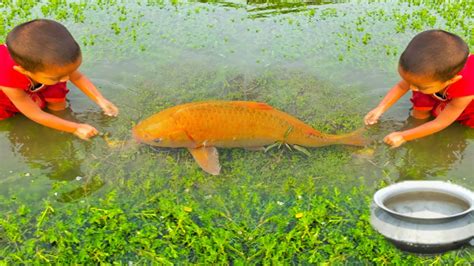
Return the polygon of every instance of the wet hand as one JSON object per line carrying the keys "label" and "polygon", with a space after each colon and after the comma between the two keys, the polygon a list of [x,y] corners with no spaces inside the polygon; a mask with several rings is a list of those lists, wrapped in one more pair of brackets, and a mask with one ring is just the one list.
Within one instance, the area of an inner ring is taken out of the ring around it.
{"label": "wet hand", "polygon": [[118,115],[119,111],[117,107],[111,102],[104,98],[98,100],[98,104],[102,109],[106,115],[115,117]]}
{"label": "wet hand", "polygon": [[391,148],[395,148],[400,146],[406,142],[401,132],[393,132],[385,137],[384,140],[385,143],[391,146]]}
{"label": "wet hand", "polygon": [[382,108],[378,107],[372,110],[364,117],[364,121],[365,125],[372,125],[377,123],[378,121],[378,120],[383,113],[383,112]]}
{"label": "wet hand", "polygon": [[87,124],[79,124],[73,134],[80,138],[84,140],[87,140],[94,136],[98,134],[98,130],[91,126]]}

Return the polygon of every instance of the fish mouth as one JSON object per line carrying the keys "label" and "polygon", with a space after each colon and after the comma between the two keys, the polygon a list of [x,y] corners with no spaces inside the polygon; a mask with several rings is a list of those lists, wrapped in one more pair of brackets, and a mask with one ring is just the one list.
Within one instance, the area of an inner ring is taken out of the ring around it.
{"label": "fish mouth", "polygon": [[139,135],[137,131],[138,130],[134,128],[132,131],[132,136],[135,141],[139,143],[142,142],[142,138]]}
{"label": "fish mouth", "polygon": [[134,140],[139,143],[143,143],[151,145],[159,145],[162,140],[162,138],[154,138],[148,134],[136,129],[133,129],[132,131],[132,135]]}

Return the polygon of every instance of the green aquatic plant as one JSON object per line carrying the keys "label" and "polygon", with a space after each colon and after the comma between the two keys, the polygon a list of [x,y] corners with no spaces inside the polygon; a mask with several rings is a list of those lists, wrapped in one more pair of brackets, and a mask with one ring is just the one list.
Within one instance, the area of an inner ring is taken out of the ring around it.
{"label": "green aquatic plant", "polygon": [[[353,262],[380,263],[415,263],[420,262],[467,263],[469,259],[467,249],[427,258],[403,253],[395,249],[369,226],[369,215],[366,207],[370,200],[364,196],[365,187],[354,187],[346,191],[328,187],[316,188],[289,178],[282,186],[288,196],[284,199],[279,193],[263,198],[254,193],[242,191],[250,182],[243,183],[227,192],[232,198],[241,199],[231,203],[217,193],[203,194],[196,198],[186,192],[209,181],[198,177],[191,180],[176,178],[173,174],[170,181],[164,183],[155,177],[144,180],[129,180],[123,183],[121,191],[112,189],[100,199],[89,198],[78,206],[45,201],[40,209],[32,210],[23,204],[2,201],[2,206],[18,204],[14,212],[9,211],[0,220],[2,228],[1,243],[9,243],[15,246],[4,246],[0,251],[0,256],[7,263],[121,263],[129,261],[135,263],[175,263],[181,261],[196,263],[291,263],[349,263]],[[250,211],[247,204],[252,204],[255,208]],[[168,189],[156,189],[164,184]],[[308,194],[313,188],[318,194]]]}

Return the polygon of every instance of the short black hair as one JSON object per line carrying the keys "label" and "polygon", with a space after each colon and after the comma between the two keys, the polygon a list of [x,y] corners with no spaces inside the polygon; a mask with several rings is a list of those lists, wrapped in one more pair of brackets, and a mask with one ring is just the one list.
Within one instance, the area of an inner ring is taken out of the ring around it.
{"label": "short black hair", "polygon": [[464,66],[469,55],[469,47],[463,39],[456,35],[443,30],[428,30],[418,34],[411,40],[399,59],[399,65],[404,71],[420,75],[428,75],[437,80],[444,82],[454,77]]}
{"label": "short black hair", "polygon": [[56,21],[45,19],[35,19],[19,25],[9,32],[6,39],[6,45],[11,56],[14,61],[25,69],[32,72],[44,70],[47,66],[64,66],[76,62],[81,56],[81,52],[80,47],[66,27]]}

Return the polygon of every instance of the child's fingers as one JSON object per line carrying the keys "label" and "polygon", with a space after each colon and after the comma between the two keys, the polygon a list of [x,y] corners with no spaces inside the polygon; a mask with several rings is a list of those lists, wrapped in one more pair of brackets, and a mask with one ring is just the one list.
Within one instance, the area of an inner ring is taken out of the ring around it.
{"label": "child's fingers", "polygon": [[85,124],[81,124],[78,128],[73,134],[84,140],[88,140],[98,134],[99,132],[97,129],[89,125]]}
{"label": "child's fingers", "polygon": [[99,134],[99,131],[96,129],[94,129],[89,135],[89,137],[91,137],[95,136]]}
{"label": "child's fingers", "polygon": [[400,146],[402,143],[392,141],[388,144],[390,145],[390,149],[394,149]]}
{"label": "child's fingers", "polygon": [[80,134],[77,135],[77,136],[82,139],[87,141],[91,140],[89,139],[95,136],[95,134],[91,133],[89,134],[84,134],[86,135]]}
{"label": "child's fingers", "polygon": [[117,116],[119,111],[117,107],[113,106],[107,106],[109,107],[104,110],[104,114],[107,114],[105,115],[115,117]]}
{"label": "child's fingers", "polygon": [[385,136],[387,137],[383,137],[385,138],[383,139],[385,143],[393,147],[394,146],[394,142],[390,136]]}
{"label": "child's fingers", "polygon": [[115,113],[109,112],[105,112],[104,114],[111,117],[115,117],[118,115]]}
{"label": "child's fingers", "polygon": [[366,125],[372,125],[377,123],[378,121],[376,118],[372,117],[367,117],[369,118],[366,118],[364,122],[365,122]]}
{"label": "child's fingers", "polygon": [[367,125],[372,125],[377,123],[378,121],[379,116],[376,114],[372,112],[369,112],[364,118],[364,123]]}
{"label": "child's fingers", "polygon": [[374,119],[368,121],[367,120],[366,125],[373,125],[377,123],[378,121]]}
{"label": "child's fingers", "polygon": [[83,140],[88,141],[90,141],[89,137],[83,135],[77,134],[76,135],[76,136]]}
{"label": "child's fingers", "polygon": [[399,136],[395,136],[390,134],[391,135],[388,135],[383,139],[385,143],[391,146],[390,149],[392,149],[396,148],[400,146],[406,142],[403,138],[404,137]]}

